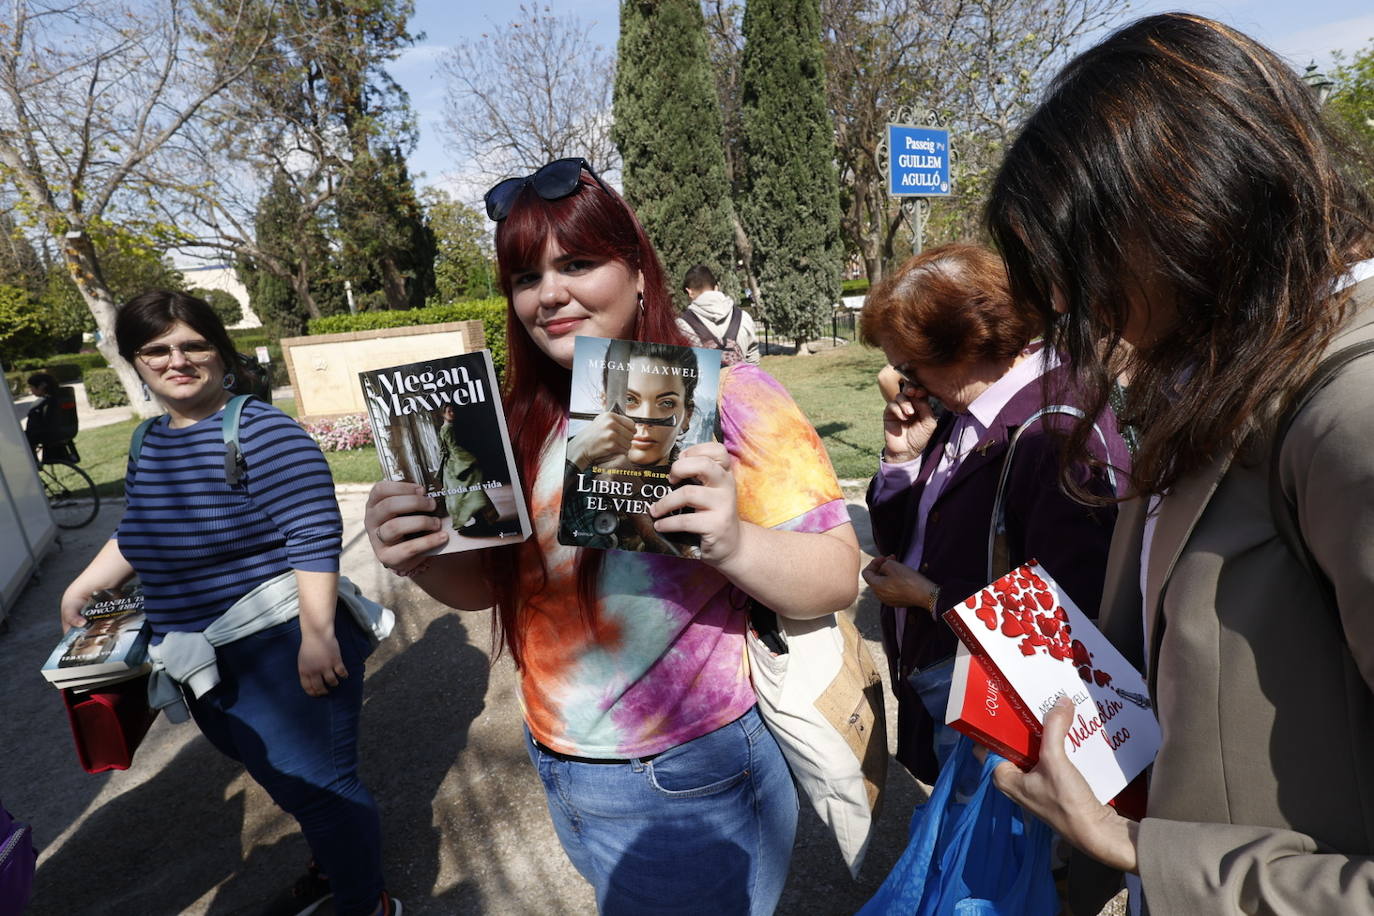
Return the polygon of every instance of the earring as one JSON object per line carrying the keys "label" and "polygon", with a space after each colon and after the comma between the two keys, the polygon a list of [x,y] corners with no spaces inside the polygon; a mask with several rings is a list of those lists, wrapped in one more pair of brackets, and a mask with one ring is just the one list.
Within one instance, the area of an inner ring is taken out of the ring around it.
{"label": "earring", "polygon": [[151,392],[146,382],[142,382],[142,386],[143,400],[148,401],[152,399]]}
{"label": "earring", "polygon": [[225,391],[232,391],[237,381],[235,374],[232,372],[227,372],[222,381],[222,386]]}
{"label": "earring", "polygon": [[643,316],[645,309],[643,293],[639,292],[637,295],[637,306],[639,314]]}

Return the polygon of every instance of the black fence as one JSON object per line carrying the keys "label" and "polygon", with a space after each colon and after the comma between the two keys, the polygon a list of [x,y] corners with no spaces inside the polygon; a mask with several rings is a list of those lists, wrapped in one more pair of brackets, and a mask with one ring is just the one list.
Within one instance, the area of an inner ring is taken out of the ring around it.
{"label": "black fence", "polygon": [[[836,343],[841,341],[854,342],[857,337],[857,310],[841,306],[832,310],[829,325],[829,336]],[[793,351],[793,339],[778,339],[766,318],[756,317],[755,321],[759,335],[763,354]]]}

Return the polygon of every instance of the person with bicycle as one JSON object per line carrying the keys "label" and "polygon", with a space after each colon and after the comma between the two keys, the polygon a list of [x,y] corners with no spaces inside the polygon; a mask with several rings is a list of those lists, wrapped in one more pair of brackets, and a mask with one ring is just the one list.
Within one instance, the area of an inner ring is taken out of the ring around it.
{"label": "person with bicycle", "polygon": [[[149,291],[130,300],[116,315],[115,333],[119,350],[167,412],[147,427],[126,471],[126,509],[115,534],[65,592],[60,607],[64,628],[82,624],[80,609],[94,591],[140,577],[154,644],[150,654],[171,673],[175,654],[201,637],[219,682],[207,688],[188,676],[181,691],[199,728],[217,749],[242,763],[280,806],[298,819],[315,859],[304,876],[261,911],[266,915],[307,913],[332,894],[337,914],[394,916],[402,907],[383,890],[380,820],[376,803],[356,772],[364,662],[373,647],[368,633],[346,612],[337,614],[342,524],[329,467],[319,447],[291,417],[258,399],[244,403],[238,427],[239,462],[231,461],[222,423],[236,386],[234,348],[221,321],[206,302],[180,292]],[[285,590],[287,600],[265,608],[260,594]],[[218,636],[231,623],[234,633],[211,641],[209,628]]]}
{"label": "person with bicycle", "polygon": [[[31,394],[40,399],[29,410],[26,416],[25,429],[26,438],[36,457],[43,461],[56,460],[50,452],[64,441],[69,442],[74,436],[74,430],[62,415],[58,398],[60,385],[54,376],[46,372],[35,372],[28,377],[27,382]],[[47,447],[41,455],[41,447]]]}

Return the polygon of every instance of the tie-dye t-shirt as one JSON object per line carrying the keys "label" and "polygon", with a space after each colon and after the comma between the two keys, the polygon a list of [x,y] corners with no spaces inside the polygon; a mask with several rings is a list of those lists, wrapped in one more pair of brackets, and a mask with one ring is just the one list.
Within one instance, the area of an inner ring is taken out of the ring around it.
{"label": "tie-dye t-shirt", "polygon": [[[732,722],[756,703],[744,659],[742,595],[720,574],[703,562],[657,554],[605,550],[595,630],[588,633],[577,607],[575,561],[579,550],[558,544],[557,533],[564,465],[562,436],[554,436],[534,486],[531,513],[549,576],[545,589],[527,599],[520,618],[524,643],[522,693],[527,723],[535,739],[558,752],[593,758],[629,758],[655,754]],[[722,373],[719,411],[725,444],[732,457],[740,517],[759,526],[805,532],[823,532],[848,522],[847,511],[831,465],[816,432],[780,384],[757,367],[741,363]]]}

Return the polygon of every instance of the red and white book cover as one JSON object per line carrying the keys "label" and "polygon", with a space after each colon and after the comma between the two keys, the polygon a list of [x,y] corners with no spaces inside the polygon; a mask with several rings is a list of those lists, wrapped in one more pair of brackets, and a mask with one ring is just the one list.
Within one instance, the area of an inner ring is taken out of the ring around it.
{"label": "red and white book cover", "polygon": [[947,712],[947,725],[1025,769],[1033,765],[1039,756],[1040,729],[1027,724],[1022,717],[1027,715],[1007,695],[1007,687],[977,656],[973,655],[961,641],[957,648],[951,682],[951,690]]}
{"label": "red and white book cover", "polygon": [[[1099,800],[1106,804],[1151,763],[1159,748],[1161,736],[1143,678],[1088,619],[1043,567],[1033,561],[1010,572],[947,611],[944,618],[989,676],[1008,689],[998,693],[1018,710],[1023,725],[1039,733],[1045,717],[1060,696],[1068,696],[1075,704],[1075,717],[1065,741],[1066,754],[1085,777]],[[954,705],[952,691],[949,715],[963,714]],[[971,690],[967,686],[961,699],[966,701]]]}

